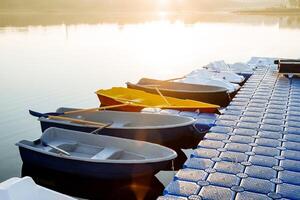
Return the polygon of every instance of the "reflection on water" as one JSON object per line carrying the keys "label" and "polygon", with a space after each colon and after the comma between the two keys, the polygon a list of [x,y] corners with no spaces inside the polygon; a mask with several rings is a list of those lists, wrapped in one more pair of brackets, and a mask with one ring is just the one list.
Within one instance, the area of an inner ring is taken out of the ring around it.
{"label": "reflection on water", "polygon": [[31,176],[37,184],[38,184],[62,193],[77,197],[91,199],[119,200],[123,199],[142,200],[150,200],[155,199],[162,194],[164,187],[155,177],[143,177],[138,179],[128,180],[99,180],[91,178],[86,177],[82,177],[71,174],[62,173],[55,171],[47,169],[38,168],[31,166],[23,165],[22,170],[22,176]]}

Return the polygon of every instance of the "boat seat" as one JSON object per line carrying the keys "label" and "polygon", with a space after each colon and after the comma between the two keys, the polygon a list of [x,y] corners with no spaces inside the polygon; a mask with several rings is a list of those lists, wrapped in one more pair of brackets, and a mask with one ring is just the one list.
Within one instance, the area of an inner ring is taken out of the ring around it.
{"label": "boat seat", "polygon": [[107,147],[105,148],[91,158],[92,159],[104,160],[109,159],[116,159],[120,157],[123,152],[123,151],[124,150],[113,147]]}

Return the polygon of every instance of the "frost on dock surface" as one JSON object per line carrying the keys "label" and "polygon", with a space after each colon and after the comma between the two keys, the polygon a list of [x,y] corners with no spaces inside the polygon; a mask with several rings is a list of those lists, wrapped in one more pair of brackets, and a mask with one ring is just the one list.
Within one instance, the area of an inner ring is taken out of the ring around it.
{"label": "frost on dock surface", "polygon": [[300,78],[295,77],[290,79],[279,75],[275,72],[273,67],[259,67],[242,88],[224,112],[218,119],[215,126],[210,129],[188,160],[184,164],[183,169],[179,170],[174,179],[164,190],[164,196],[157,198],[161,200],[214,199],[248,199],[300,199]]}

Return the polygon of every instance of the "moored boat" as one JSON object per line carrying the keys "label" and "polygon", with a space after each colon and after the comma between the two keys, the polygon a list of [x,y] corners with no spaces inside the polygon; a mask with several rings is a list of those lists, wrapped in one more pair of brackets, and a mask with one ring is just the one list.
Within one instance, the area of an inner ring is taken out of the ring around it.
{"label": "moored boat", "polygon": [[127,87],[132,89],[136,89],[155,94],[158,94],[157,87],[161,93],[165,96],[174,97],[182,99],[189,99],[217,105],[224,107],[228,105],[230,101],[230,98],[226,88],[222,87],[205,85],[194,84],[190,84],[177,82],[163,81],[145,78],[141,78],[139,82],[135,84],[127,82]]}
{"label": "moored boat", "polygon": [[[162,114],[131,112],[109,111],[110,110],[96,111],[87,111],[79,109],[69,108],[59,108],[56,112],[50,114],[59,114],[59,118],[52,118],[47,115],[40,114],[38,115],[31,111],[32,115],[39,117],[40,124],[43,132],[50,127],[55,127],[79,131],[89,133],[95,131],[96,135],[99,131],[100,135],[104,135],[146,141],[159,144],[170,147],[174,149],[184,148],[186,144],[179,141],[188,140],[200,140],[203,136],[193,124],[197,121],[190,117]],[[73,122],[73,119],[81,119],[90,124]],[[98,124],[91,124],[91,122],[96,123],[101,123],[104,127],[107,123],[108,126],[100,130]]]}
{"label": "moored boat", "polygon": [[116,109],[124,111],[138,112],[145,108],[151,107],[165,109],[173,109],[183,111],[197,111],[208,113],[218,113],[219,105],[210,104],[192,100],[184,100],[176,98],[170,97],[165,97],[161,95],[157,95],[138,90],[126,88],[118,87],[114,87],[107,90],[98,90],[96,93],[101,103],[101,106],[117,105],[120,104],[128,103],[128,105]]}
{"label": "moored boat", "polygon": [[238,75],[235,73],[231,71],[219,71],[215,70],[209,66],[205,66],[207,67],[207,69],[203,68],[201,69],[197,69],[188,74],[187,76],[197,76],[201,78],[206,78],[210,79],[223,80],[228,81],[228,82],[241,85],[244,81],[246,79],[242,76]]}
{"label": "moored boat", "polygon": [[33,141],[22,140],[16,144],[19,148],[20,153],[23,163],[31,165],[77,175],[103,179],[128,179],[145,176],[151,176],[164,169],[170,169],[171,163],[177,156],[176,152],[166,147],[159,145],[146,142],[126,139],[102,135],[86,134],[77,131],[55,128],[50,128],[43,133],[40,139]]}
{"label": "moored boat", "polygon": [[32,178],[27,176],[22,178],[16,177],[11,178],[1,183],[0,184],[0,199],[3,200],[56,200],[54,199],[61,200],[75,200],[75,198],[74,198],[49,189],[38,185],[34,182]]}
{"label": "moored boat", "polygon": [[238,62],[240,63],[229,64],[225,63],[224,59],[219,61],[216,61],[212,62],[205,66],[203,67],[217,72],[228,72],[235,73],[244,77],[246,81],[251,75],[252,75],[256,66],[251,65],[244,63]]}
{"label": "moored boat", "polygon": [[229,94],[231,98],[234,97],[234,96],[240,88],[240,87],[242,87],[237,84],[231,83],[225,80],[219,79],[209,78],[205,77],[201,77],[193,75],[190,75],[185,77],[182,79],[176,81],[178,82],[192,84],[208,85],[211,86],[223,87],[227,89]]}

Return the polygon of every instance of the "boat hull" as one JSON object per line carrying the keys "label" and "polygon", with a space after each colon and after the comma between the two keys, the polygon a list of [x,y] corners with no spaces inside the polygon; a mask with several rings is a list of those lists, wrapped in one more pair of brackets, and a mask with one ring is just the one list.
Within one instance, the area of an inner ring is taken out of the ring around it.
{"label": "boat hull", "polygon": [[[214,91],[210,91],[204,92],[206,91],[192,92],[187,91],[179,90],[181,91],[172,90],[168,90],[160,88],[159,87],[160,92],[165,96],[173,97],[183,99],[189,99],[203,102],[218,105],[222,107],[226,107],[229,103],[230,101],[230,97],[226,89],[225,89],[221,91],[217,91],[213,92]],[[140,90],[154,94],[157,94],[157,90],[155,88],[145,87],[141,85],[137,84],[126,83],[128,88]],[[174,83],[179,85],[182,84],[187,85],[191,85],[193,84],[178,83]],[[155,84],[155,80],[154,82],[150,82],[149,84]],[[198,86],[199,88],[202,86]]]}
{"label": "boat hull", "polygon": [[[201,111],[199,112],[210,113],[219,113],[218,108],[209,108],[185,107],[172,107],[164,106],[164,107],[160,109],[172,109],[181,111],[185,111],[194,112],[197,110]],[[111,110],[121,111],[132,112],[138,112],[142,111],[144,108],[148,108],[145,106],[133,104],[128,104],[128,105],[116,108],[110,109]],[[118,105],[123,103],[124,102],[117,101],[112,98],[98,94],[96,95],[98,96],[100,103],[101,101],[101,107],[106,106]]]}
{"label": "boat hull", "polygon": [[58,156],[60,157],[53,156],[36,151],[31,150],[23,147],[19,147],[20,154],[22,159],[23,163],[27,165],[39,167],[46,168],[62,172],[81,176],[86,177],[91,177],[101,179],[129,179],[146,176],[152,176],[158,172],[163,169],[168,170],[171,168],[172,161],[164,161],[152,163],[116,163],[101,163],[84,161],[69,159],[65,156]]}
{"label": "boat hull", "polygon": [[[190,148],[194,147],[198,144],[199,140],[203,138],[205,132],[200,132],[196,130],[193,124],[189,124],[191,125],[187,125],[179,127],[157,128],[153,129],[132,129],[128,128],[124,129],[120,128],[106,128],[102,130],[98,134],[104,135],[137,140],[145,141],[162,145],[173,149],[177,151],[183,148]],[[41,125],[41,128],[43,132],[50,127],[54,127],[72,130],[84,132],[89,133],[97,129],[96,127],[86,126],[82,125],[78,126],[70,124],[66,124],[57,122],[44,121],[40,121]]]}

